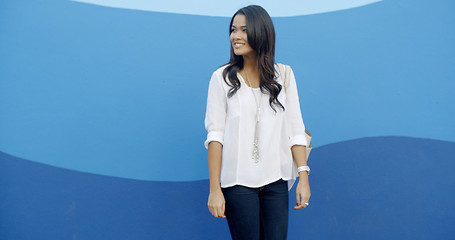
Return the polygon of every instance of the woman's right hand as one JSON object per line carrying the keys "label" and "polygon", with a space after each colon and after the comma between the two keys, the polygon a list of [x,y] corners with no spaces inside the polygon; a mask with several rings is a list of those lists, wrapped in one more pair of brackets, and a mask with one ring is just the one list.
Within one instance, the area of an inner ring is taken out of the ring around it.
{"label": "woman's right hand", "polygon": [[225,201],[224,196],[221,190],[221,189],[217,190],[212,192],[210,192],[208,200],[208,206],[209,210],[214,217],[221,218],[225,218]]}

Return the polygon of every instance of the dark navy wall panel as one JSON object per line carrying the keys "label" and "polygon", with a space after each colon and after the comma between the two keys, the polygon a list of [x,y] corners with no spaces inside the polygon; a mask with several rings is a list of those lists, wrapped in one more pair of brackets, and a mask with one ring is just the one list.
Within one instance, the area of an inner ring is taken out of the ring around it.
{"label": "dark navy wall panel", "polygon": [[[314,149],[311,162],[312,170],[310,181],[312,191],[311,206],[303,211],[290,210],[290,224],[289,239],[453,239],[455,232],[453,226],[455,222],[455,176],[453,172],[455,161],[447,156],[455,156],[455,143],[435,140],[398,137],[365,138],[332,144]],[[0,239],[136,239],[229,239],[227,224],[224,219],[214,219],[207,210],[208,181],[172,182],[143,181],[96,175],[58,168],[17,158],[0,152],[0,183],[2,187],[0,194]],[[290,207],[295,206],[295,196],[290,194]]]}
{"label": "dark navy wall panel", "polygon": [[17,158],[0,152],[0,183],[2,187],[0,194],[0,239],[200,239],[218,234],[222,236],[228,236],[227,224],[223,221],[214,221],[206,207],[206,201],[208,194],[208,181],[180,182],[152,182],[126,179],[96,175],[58,168]]}

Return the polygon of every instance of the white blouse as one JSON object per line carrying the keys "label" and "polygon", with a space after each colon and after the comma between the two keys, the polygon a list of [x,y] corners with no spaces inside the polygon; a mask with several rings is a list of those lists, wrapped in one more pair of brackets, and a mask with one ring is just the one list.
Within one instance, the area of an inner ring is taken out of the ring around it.
{"label": "white blouse", "polygon": [[[285,108],[284,112],[280,106],[274,105],[276,112],[269,105],[269,94],[264,92],[260,102],[261,112],[261,117],[259,129],[259,162],[256,164],[252,156],[255,126],[256,104],[253,93],[240,74],[237,74],[241,86],[235,94],[229,98],[228,93],[230,88],[223,79],[223,71],[227,66],[223,66],[214,72],[209,84],[205,123],[205,127],[208,133],[204,144],[207,149],[210,141],[216,141],[223,144],[220,182],[222,188],[238,185],[249,187],[260,187],[281,179],[287,180],[289,189],[291,188],[297,176],[296,167],[292,157],[291,149],[292,145],[307,145],[305,134],[305,127],[301,115],[299,100],[295,78],[292,69],[289,85],[285,91],[284,86],[277,98]],[[283,80],[279,74],[278,66],[276,64],[277,82],[283,85]],[[260,94],[261,90],[253,88],[256,95]]]}

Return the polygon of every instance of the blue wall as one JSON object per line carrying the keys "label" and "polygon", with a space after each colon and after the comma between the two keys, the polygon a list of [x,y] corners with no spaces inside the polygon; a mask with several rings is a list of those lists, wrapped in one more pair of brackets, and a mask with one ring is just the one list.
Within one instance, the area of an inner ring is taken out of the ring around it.
{"label": "blue wall", "polygon": [[[0,239],[146,239],[230,239],[225,221],[212,218],[206,207],[208,188],[204,125],[205,103],[209,78],[214,70],[229,59],[228,17],[219,17],[144,11],[100,6],[77,2],[48,0],[36,1],[17,0],[0,2]],[[304,121],[313,135],[314,149],[310,158],[312,198],[310,208],[297,212],[291,211],[289,239],[300,239],[302,227],[307,239],[339,239],[341,235],[351,239],[454,239],[455,211],[451,206],[455,203],[455,123],[455,67],[455,4],[450,1],[396,0],[378,2],[351,9],[316,14],[274,18],[277,35],[277,61],[292,65],[297,78]],[[295,205],[293,189],[290,193],[291,206]]]}

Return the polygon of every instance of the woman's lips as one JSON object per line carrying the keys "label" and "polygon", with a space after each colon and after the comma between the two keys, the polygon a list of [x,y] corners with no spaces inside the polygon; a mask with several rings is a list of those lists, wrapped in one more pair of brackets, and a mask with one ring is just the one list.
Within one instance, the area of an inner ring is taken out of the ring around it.
{"label": "woman's lips", "polygon": [[239,48],[245,45],[244,43],[234,43],[234,48],[238,49]]}

